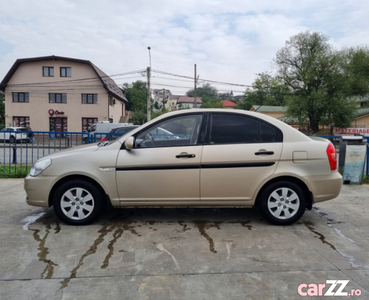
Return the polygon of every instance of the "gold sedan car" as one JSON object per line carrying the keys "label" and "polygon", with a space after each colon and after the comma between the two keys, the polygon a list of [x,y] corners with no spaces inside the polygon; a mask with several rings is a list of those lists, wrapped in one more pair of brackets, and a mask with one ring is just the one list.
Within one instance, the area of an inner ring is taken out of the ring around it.
{"label": "gold sedan car", "polygon": [[129,133],[114,141],[87,145],[53,154],[37,161],[24,181],[28,205],[48,207],[53,206],[57,216],[67,224],[80,225],[92,223],[110,202],[113,207],[140,206],[166,206],[259,207],[261,214],[272,224],[285,225],[294,223],[302,216],[306,208],[311,209],[314,203],[332,199],[338,196],[342,185],[342,178],[337,169],[337,159],[335,147],[328,140],[308,137],[283,122],[265,115],[248,111],[213,109],[192,109],[173,112],[161,116],[135,129]]}

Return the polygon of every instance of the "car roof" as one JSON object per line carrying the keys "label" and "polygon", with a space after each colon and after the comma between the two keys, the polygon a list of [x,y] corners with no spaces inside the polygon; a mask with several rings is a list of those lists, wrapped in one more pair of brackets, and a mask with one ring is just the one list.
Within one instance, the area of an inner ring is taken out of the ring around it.
{"label": "car roof", "polygon": [[113,133],[120,130],[125,129],[131,130],[136,128],[140,126],[138,125],[128,125],[130,126],[126,126],[116,127],[111,130],[110,133]]}
{"label": "car roof", "polygon": [[21,126],[23,127],[9,126],[5,128],[12,129],[26,129],[28,128]]}

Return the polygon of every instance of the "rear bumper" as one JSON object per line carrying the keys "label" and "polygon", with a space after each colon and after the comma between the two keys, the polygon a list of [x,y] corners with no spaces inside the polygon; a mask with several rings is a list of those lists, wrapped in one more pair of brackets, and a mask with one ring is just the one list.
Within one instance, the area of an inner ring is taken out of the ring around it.
{"label": "rear bumper", "polygon": [[341,175],[338,171],[334,171],[329,175],[312,176],[305,179],[309,182],[310,187],[313,197],[313,202],[315,203],[330,200],[336,198],[339,194],[341,190],[343,181]]}

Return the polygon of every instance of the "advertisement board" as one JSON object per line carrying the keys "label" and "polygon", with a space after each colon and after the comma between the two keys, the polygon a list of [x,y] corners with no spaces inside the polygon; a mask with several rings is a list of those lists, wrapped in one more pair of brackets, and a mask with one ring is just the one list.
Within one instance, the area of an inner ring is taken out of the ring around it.
{"label": "advertisement board", "polygon": [[344,165],[343,178],[343,183],[357,184],[361,184],[364,171],[365,160],[366,156],[366,151],[367,145],[346,145],[345,161]]}

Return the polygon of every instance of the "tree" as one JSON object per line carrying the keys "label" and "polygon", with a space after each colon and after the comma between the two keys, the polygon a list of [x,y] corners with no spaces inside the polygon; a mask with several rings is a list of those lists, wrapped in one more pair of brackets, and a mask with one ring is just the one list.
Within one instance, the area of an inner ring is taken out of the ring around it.
{"label": "tree", "polygon": [[335,122],[336,126],[347,126],[353,118],[354,107],[352,102],[348,100],[350,93],[345,80],[344,68],[342,68],[342,55],[334,50],[328,42],[328,37],[319,33],[311,33],[308,31],[296,35],[290,38],[282,49],[277,52],[275,63],[277,67],[277,77],[280,82],[287,86],[290,92],[290,96],[286,97],[288,112],[291,116],[296,117],[301,121],[307,119],[313,132],[318,132],[320,124],[326,124],[331,121]]}
{"label": "tree", "polygon": [[[205,84],[204,84],[196,90],[196,95],[197,97],[201,97],[202,101],[202,103],[201,107],[206,108],[216,108],[225,107],[220,103],[222,102],[220,97],[219,97],[217,89],[213,87],[208,83],[207,83]],[[190,97],[194,97],[194,89],[190,89],[186,94]]]}
{"label": "tree", "polygon": [[238,105],[238,108],[248,110],[254,105],[259,105],[282,106],[285,104],[285,95],[288,94],[288,89],[275,78],[271,75],[267,73],[259,73],[251,88],[247,88],[245,93],[243,102]]}
{"label": "tree", "polygon": [[228,100],[233,98],[233,92],[229,93],[219,93],[218,95],[220,99],[224,100]]}
{"label": "tree", "polygon": [[344,49],[339,53],[342,57],[342,67],[346,75],[345,79],[349,90],[347,92],[354,96],[361,96],[365,95],[369,93],[369,51],[368,47],[359,47],[355,48],[350,48]]}
{"label": "tree", "polygon": [[[212,87],[209,83],[206,83],[196,89],[196,96],[198,97],[202,97],[205,95],[209,97],[209,99],[215,99],[219,100],[218,92],[216,88]],[[194,97],[194,89],[190,89],[186,94],[190,97]]]}
{"label": "tree", "polygon": [[[206,101],[202,103],[201,107],[204,108],[225,108],[224,103],[223,105],[223,100],[218,100],[220,101]],[[206,100],[206,96],[204,96],[205,98]]]}
{"label": "tree", "polygon": [[125,93],[128,102],[126,106],[126,109],[133,112],[133,117],[132,115],[131,121],[136,124],[142,124],[146,122],[147,118],[147,87],[145,82],[139,80],[131,84],[125,83],[124,82],[123,86]]}

